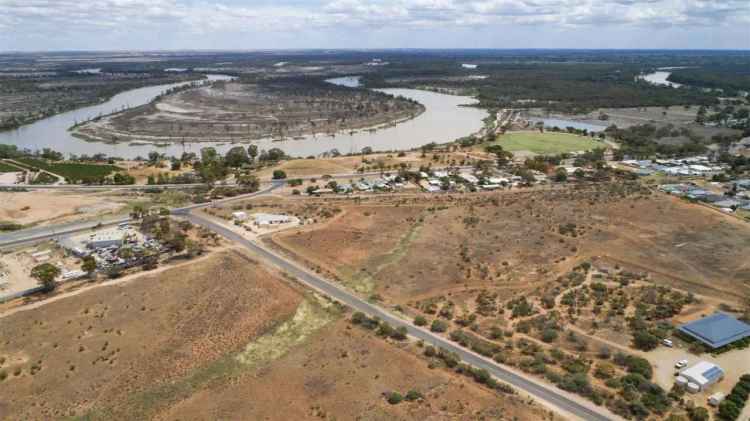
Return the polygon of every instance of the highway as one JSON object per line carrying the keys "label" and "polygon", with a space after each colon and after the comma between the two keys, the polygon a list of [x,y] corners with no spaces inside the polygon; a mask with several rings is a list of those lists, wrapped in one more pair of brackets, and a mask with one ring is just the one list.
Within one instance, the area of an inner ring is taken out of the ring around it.
{"label": "highway", "polygon": [[[90,230],[99,226],[103,227],[110,226],[131,221],[130,216],[124,216],[119,218],[99,219],[82,222],[74,222],[62,224],[30,228],[8,233],[0,234],[0,248],[15,246],[58,238],[64,235],[68,235],[83,231]],[[278,188],[283,186],[285,182],[274,182],[265,188],[256,192],[232,197],[211,202],[196,204],[171,210],[173,214],[184,214],[193,209],[201,208],[232,201],[250,198],[256,196],[267,194]]]}
{"label": "highway", "polygon": [[620,418],[606,410],[593,404],[585,405],[578,401],[585,399],[571,396],[566,393],[543,384],[526,376],[515,372],[491,360],[464,348],[428,330],[416,326],[357,296],[335,283],[309,271],[257,243],[251,241],[229,229],[208,219],[189,212],[181,214],[192,223],[212,230],[230,240],[243,246],[280,269],[295,277],[305,285],[358,311],[377,317],[395,327],[405,327],[411,337],[455,353],[466,363],[486,370],[498,379],[511,385],[567,413],[583,420],[599,421],[616,420]]}

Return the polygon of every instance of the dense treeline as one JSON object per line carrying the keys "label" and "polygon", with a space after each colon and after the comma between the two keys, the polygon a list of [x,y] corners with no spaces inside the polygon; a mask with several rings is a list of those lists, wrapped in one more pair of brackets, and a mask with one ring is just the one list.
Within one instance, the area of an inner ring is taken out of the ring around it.
{"label": "dense treeline", "polygon": [[712,105],[718,102],[714,95],[697,89],[677,89],[653,85],[636,79],[643,69],[636,65],[561,63],[504,64],[483,64],[476,70],[464,69],[454,62],[441,61],[428,66],[412,64],[385,69],[365,76],[363,80],[368,87],[400,86],[404,87],[429,86],[438,88],[459,89],[464,92],[478,95],[481,107],[492,108],[531,106],[543,107],[552,111],[571,113],[588,112],[598,108],[611,107],[665,106],[689,104]]}
{"label": "dense treeline", "polygon": [[[707,148],[702,137],[696,135],[690,130],[686,128],[676,129],[671,126],[657,127],[650,124],[644,124],[622,129],[612,125],[605,130],[606,135],[615,139],[622,146],[617,152],[619,160],[624,155],[634,158],[649,158],[657,155],[664,156],[685,156],[705,153]],[[668,138],[680,140],[677,142],[664,142]]]}
{"label": "dense treeline", "polygon": [[46,76],[31,78],[2,78],[0,73],[0,131],[13,129],[56,114],[105,101],[118,93],[146,86],[172,83],[201,77],[203,76],[156,74],[135,74],[113,76],[105,75],[82,75],[64,74],[60,76]]}
{"label": "dense treeline", "polygon": [[750,92],[750,63],[743,63],[739,64],[722,64],[697,68],[678,69],[673,71],[667,80],[673,82],[693,86],[716,89],[723,89],[724,95],[731,96],[737,95],[737,91]]}

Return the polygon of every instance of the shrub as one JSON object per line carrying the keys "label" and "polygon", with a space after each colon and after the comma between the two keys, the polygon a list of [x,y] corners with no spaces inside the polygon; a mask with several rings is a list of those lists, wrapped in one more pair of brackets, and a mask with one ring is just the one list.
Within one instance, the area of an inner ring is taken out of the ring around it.
{"label": "shrub", "polygon": [[693,407],[688,410],[688,414],[690,421],[709,421],[709,414],[707,409],[703,407]]}
{"label": "shrub", "polygon": [[430,330],[433,332],[441,333],[447,331],[448,326],[446,322],[441,320],[434,320],[432,324],[431,325]]}
{"label": "shrub", "polygon": [[417,326],[423,326],[427,325],[427,321],[426,318],[420,315],[419,315],[414,318],[414,324]]}
{"label": "shrub", "polygon": [[427,346],[424,351],[424,355],[428,357],[433,357],[437,355],[437,351],[436,351],[435,347],[431,346]]}
{"label": "shrub", "polygon": [[419,392],[413,389],[411,389],[406,393],[405,398],[408,401],[413,401],[424,398],[423,397],[423,395]]}
{"label": "shrub", "polygon": [[384,337],[392,337],[396,331],[386,322],[381,322],[376,332],[377,335]]}
{"label": "shrub", "polygon": [[397,340],[401,341],[406,339],[407,338],[407,334],[408,332],[406,327],[402,326],[400,326],[391,334],[391,338]]}
{"label": "shrub", "polygon": [[364,313],[360,312],[355,312],[352,316],[351,320],[353,324],[362,324],[362,323],[367,317]]}
{"label": "shrub", "polygon": [[403,401],[403,397],[400,393],[396,392],[390,392],[387,397],[387,400],[389,404],[394,405],[398,404]]}
{"label": "shrub", "polygon": [[282,179],[286,179],[287,175],[286,174],[283,170],[274,170],[273,173],[273,179],[277,180]]}
{"label": "shrub", "polygon": [[558,337],[558,332],[555,330],[550,328],[546,328],[542,333],[541,338],[544,342],[549,343],[556,341]]}
{"label": "shrub", "polygon": [[594,376],[601,379],[608,379],[612,378],[615,374],[615,370],[613,365],[604,361],[603,363],[598,363],[594,372]]}

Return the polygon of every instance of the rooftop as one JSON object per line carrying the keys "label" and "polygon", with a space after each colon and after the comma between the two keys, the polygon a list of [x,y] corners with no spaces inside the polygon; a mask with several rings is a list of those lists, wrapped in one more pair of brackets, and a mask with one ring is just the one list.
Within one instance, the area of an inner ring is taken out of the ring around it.
{"label": "rooftop", "polygon": [[718,348],[744,338],[750,336],[750,326],[725,313],[718,312],[710,316],[691,322],[679,327],[680,331],[696,339],[713,348]]}
{"label": "rooftop", "polygon": [[709,362],[701,361],[693,366],[682,371],[681,374],[682,375],[690,380],[697,381],[702,386],[716,381],[724,375],[724,371],[718,366]]}

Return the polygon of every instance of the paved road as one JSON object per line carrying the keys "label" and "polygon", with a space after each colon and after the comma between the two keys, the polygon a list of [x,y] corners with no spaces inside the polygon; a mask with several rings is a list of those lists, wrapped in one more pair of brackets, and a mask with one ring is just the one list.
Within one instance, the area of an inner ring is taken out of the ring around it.
{"label": "paved road", "polygon": [[389,312],[358,297],[334,283],[304,269],[294,263],[254,242],[250,241],[231,230],[206,218],[188,212],[182,215],[193,223],[210,229],[230,240],[240,244],[286,272],[296,277],[304,284],[354,309],[379,318],[395,327],[405,327],[410,336],[455,353],[465,362],[473,366],[487,370],[495,377],[572,415],[584,420],[603,421],[620,419],[605,409],[581,404],[560,391],[518,374],[490,360],[457,345],[442,337],[427,330],[415,326],[408,322],[393,315]]}
{"label": "paved road", "polygon": [[88,185],[66,184],[35,185],[31,184],[0,184],[0,188],[5,189],[47,190],[79,190],[83,191],[88,190],[137,190],[166,189],[185,189],[206,186],[200,182],[195,184],[173,184],[151,185]]}
{"label": "paved road", "polygon": [[[100,219],[83,222],[74,222],[49,226],[36,227],[3,234],[0,234],[0,248],[41,241],[57,238],[64,235],[68,235],[83,231],[89,230],[98,226],[109,226],[129,222],[131,218],[124,216],[119,218]],[[237,196],[206,203],[196,204],[171,210],[173,214],[184,214],[193,209],[207,207],[213,204],[219,204],[248,198],[269,193],[285,184],[282,182],[275,182],[267,187],[257,192]]]}
{"label": "paved road", "polygon": [[92,229],[98,226],[110,226],[129,221],[130,217],[120,217],[122,218],[100,219],[83,222],[74,222],[63,224],[25,229],[0,235],[0,247],[14,246],[20,244],[46,240],[60,237],[61,236]]}

